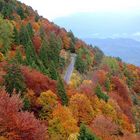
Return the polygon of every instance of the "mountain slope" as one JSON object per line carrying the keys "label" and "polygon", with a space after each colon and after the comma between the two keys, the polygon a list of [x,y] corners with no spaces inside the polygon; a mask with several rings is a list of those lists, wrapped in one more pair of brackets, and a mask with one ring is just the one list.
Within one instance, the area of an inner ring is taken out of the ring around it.
{"label": "mountain slope", "polygon": [[85,39],[84,39],[87,43],[95,45],[100,47],[100,48],[106,55],[110,56],[119,57],[124,61],[128,63],[134,64],[138,66],[140,66],[139,55],[140,57],[140,42],[138,41],[136,41],[132,39],[127,39],[119,38],[113,39],[109,38],[105,39],[101,39],[93,38],[95,39],[87,38]]}
{"label": "mountain slope", "polygon": [[[82,139],[92,140],[97,139],[110,140],[119,139],[119,140],[130,139],[139,140],[140,124],[140,86],[140,68],[133,65],[126,64],[115,58],[105,56],[99,48],[88,45],[81,40],[75,37],[71,31],[69,32],[44,18],[39,16],[32,8],[15,0],[0,0],[0,75],[0,139],[11,140],[65,140]],[[76,54],[75,66],[69,84],[65,83],[63,80],[65,72],[70,62],[70,57],[72,53]]]}

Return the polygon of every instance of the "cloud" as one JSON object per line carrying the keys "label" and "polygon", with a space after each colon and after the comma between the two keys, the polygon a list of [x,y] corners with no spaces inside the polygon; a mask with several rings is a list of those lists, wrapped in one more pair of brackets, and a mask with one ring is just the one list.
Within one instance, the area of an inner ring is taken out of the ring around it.
{"label": "cloud", "polygon": [[48,18],[52,20],[53,19],[59,17],[65,16],[79,12],[116,12],[134,11],[140,11],[140,0],[33,0],[19,0],[31,6],[35,9],[38,10],[39,14],[43,15],[43,16]]}
{"label": "cloud", "polygon": [[140,37],[140,32],[136,32],[132,34],[132,36],[139,37]]}

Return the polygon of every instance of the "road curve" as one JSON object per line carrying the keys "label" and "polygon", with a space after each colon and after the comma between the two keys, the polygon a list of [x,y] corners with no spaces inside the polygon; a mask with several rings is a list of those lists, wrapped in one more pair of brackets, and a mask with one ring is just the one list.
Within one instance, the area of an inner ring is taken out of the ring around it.
{"label": "road curve", "polygon": [[69,83],[73,72],[76,59],[76,54],[72,54],[71,57],[71,61],[68,67],[64,77],[64,80],[68,85]]}

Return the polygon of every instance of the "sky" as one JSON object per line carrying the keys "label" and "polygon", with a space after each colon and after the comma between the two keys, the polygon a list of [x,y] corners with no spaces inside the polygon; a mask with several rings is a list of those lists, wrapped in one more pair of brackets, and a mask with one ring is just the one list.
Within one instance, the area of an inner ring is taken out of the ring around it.
{"label": "sky", "polygon": [[72,30],[75,35],[80,38],[129,38],[133,39],[138,40],[140,41],[140,0],[18,0],[32,7],[33,9],[38,11],[39,15],[40,15],[52,21],[58,25],[67,29],[68,30]]}
{"label": "sky", "polygon": [[140,12],[140,0],[18,0],[24,3],[33,7],[33,9],[37,10],[39,14],[50,20],[54,20],[55,18],[64,17],[73,14],[83,12],[120,12],[131,12],[135,13]]}

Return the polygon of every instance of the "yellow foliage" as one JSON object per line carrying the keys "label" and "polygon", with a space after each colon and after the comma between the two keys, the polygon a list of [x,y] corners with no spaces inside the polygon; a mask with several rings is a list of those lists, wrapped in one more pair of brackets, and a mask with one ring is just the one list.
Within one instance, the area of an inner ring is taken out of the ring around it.
{"label": "yellow foliage", "polygon": [[0,140],[8,140],[8,139],[2,136],[0,136]]}
{"label": "yellow foliage", "polygon": [[74,133],[78,133],[79,129],[77,126],[77,121],[74,119],[72,114],[68,107],[63,106],[59,105],[53,112],[53,116],[52,119],[49,120],[49,125],[48,129],[50,137],[51,140],[60,140],[58,139],[64,140],[68,139],[69,136]]}
{"label": "yellow foliage", "polygon": [[50,90],[46,91],[48,92],[42,92],[40,96],[39,96],[37,100],[37,104],[41,105],[42,107],[42,109],[40,113],[40,117],[43,119],[46,119],[48,117],[52,117],[49,115],[51,115],[53,111],[56,107],[58,105],[57,96]]}
{"label": "yellow foliage", "polygon": [[99,98],[95,96],[96,97],[91,97],[90,101],[91,100],[92,107],[94,111],[95,114],[93,115],[97,116],[103,114],[108,117],[112,118],[114,121],[117,117],[117,114],[115,109],[113,105],[112,106],[111,102],[106,103],[105,101],[101,100],[99,100]]}
{"label": "yellow foliage", "polygon": [[37,101],[39,101],[37,102],[43,106],[49,106],[52,105],[50,106],[54,108],[56,106],[57,102],[56,103],[57,99],[57,96],[50,90],[46,91],[48,92],[42,92],[40,96]]}
{"label": "yellow foliage", "polygon": [[76,93],[76,94],[71,97],[69,105],[70,109],[71,109],[74,116],[79,123],[83,122],[88,124],[89,123],[91,122],[94,116],[94,112],[92,108],[90,100],[83,94]]}
{"label": "yellow foliage", "polygon": [[73,133],[72,135],[71,133],[68,139],[69,140],[78,140],[78,137],[79,133]]}
{"label": "yellow foliage", "polygon": [[35,94],[33,90],[29,89],[27,89],[27,94],[30,98],[30,96],[35,96]]}
{"label": "yellow foliage", "polygon": [[38,31],[40,27],[38,23],[35,22],[33,23],[32,24],[33,29],[37,32]]}
{"label": "yellow foliage", "polygon": [[70,56],[68,52],[66,51],[64,50],[66,49],[62,49],[60,52],[60,56],[64,58],[66,60],[68,60]]}
{"label": "yellow foliage", "polygon": [[81,77],[78,72],[74,72],[71,77],[71,79],[69,85],[75,88],[79,86],[81,83]]}
{"label": "yellow foliage", "polygon": [[117,115],[115,110],[109,103],[105,103],[103,107],[102,105],[102,113],[107,116],[113,119],[114,120],[116,120]]}
{"label": "yellow foliage", "polygon": [[0,51],[0,61],[3,61],[4,60],[4,56]]}
{"label": "yellow foliage", "polygon": [[118,114],[117,120],[116,121],[122,129],[126,130],[130,132],[134,132],[135,130],[135,126],[134,128],[133,124],[131,124],[127,116],[123,114]]}
{"label": "yellow foliage", "polygon": [[27,89],[27,91],[26,96],[32,105],[34,105],[36,102],[36,97],[34,91],[30,89]]}
{"label": "yellow foliage", "polygon": [[93,84],[92,83],[92,81],[90,80],[85,80],[81,83],[87,85]]}
{"label": "yellow foliage", "polygon": [[[130,132],[134,132],[135,131],[135,127],[130,122],[128,118],[125,114],[124,115],[122,111],[121,113],[121,110],[117,103],[113,100],[109,100],[108,105],[107,106],[110,111],[108,111],[107,114],[108,115],[112,118],[115,123],[118,124],[121,128],[126,130]],[[111,109],[112,107],[113,109],[113,110]],[[112,113],[111,111],[112,110]]]}

